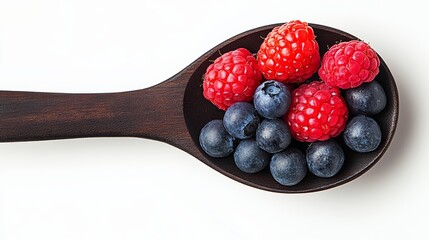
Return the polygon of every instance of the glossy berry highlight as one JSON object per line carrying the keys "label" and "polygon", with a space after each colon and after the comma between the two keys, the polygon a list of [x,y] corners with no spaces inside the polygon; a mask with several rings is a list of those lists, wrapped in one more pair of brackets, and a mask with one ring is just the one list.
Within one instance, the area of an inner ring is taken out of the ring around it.
{"label": "glossy berry highlight", "polygon": [[270,119],[279,118],[283,116],[288,110],[290,106],[291,98],[291,94],[287,86],[280,82],[271,80],[263,82],[257,89],[255,93],[253,102],[255,107],[258,112],[262,117]]}
{"label": "glossy berry highlight", "polygon": [[258,146],[262,149],[270,153],[276,153],[281,151],[287,148],[291,142],[291,135],[287,125],[280,119],[264,119],[260,124],[256,132],[256,141]]}
{"label": "glossy berry highlight", "polygon": [[262,170],[267,166],[271,159],[271,155],[257,146],[255,139],[251,138],[253,139],[248,139],[240,141],[240,142],[236,149],[234,153],[234,161],[237,167],[242,171],[248,173],[256,173]]}
{"label": "glossy berry highlight", "polygon": [[382,86],[376,81],[372,81],[368,83],[364,83],[358,87],[349,89],[346,90],[344,96],[350,112],[356,115],[360,114],[367,115],[371,116],[379,113],[385,109],[387,102],[387,97],[385,92]]}
{"label": "glossy berry highlight", "polygon": [[308,84],[303,84],[293,91],[292,96],[292,101],[290,109],[285,119],[287,122],[293,138],[299,141],[304,142],[324,141],[337,136],[344,130],[348,117],[348,110],[345,101],[342,97],[338,88],[330,86],[323,82],[319,81],[314,81]]}
{"label": "glossy berry highlight", "polygon": [[225,110],[235,102],[247,102],[252,100],[255,91],[261,81],[262,77],[256,60],[250,51],[244,48],[240,48],[226,53],[217,58],[206,70],[203,81],[203,93],[204,97],[220,109]]}
{"label": "glossy berry highlight", "polygon": [[199,142],[202,149],[209,155],[213,157],[226,157],[234,151],[234,139],[226,130],[223,125],[222,120],[213,120],[209,122],[201,129],[199,137]]}
{"label": "glossy berry highlight", "polygon": [[308,169],[310,172],[319,177],[327,178],[332,177],[338,173],[344,164],[345,156],[344,152],[340,145],[334,140],[328,140],[330,141],[315,142],[311,144],[307,149],[306,154],[306,158]]}
{"label": "glossy berry highlight", "polygon": [[286,83],[300,83],[311,77],[317,70],[320,65],[320,58],[319,47],[313,29],[305,22],[294,20],[274,28],[263,41],[257,54],[258,65],[265,79],[275,80]]}
{"label": "glossy berry highlight", "polygon": [[256,111],[254,107],[251,103],[243,102],[237,102],[230,106],[225,113],[223,119],[223,123],[226,130],[229,134],[238,139],[246,139],[250,138],[254,136],[258,127],[260,120],[260,118]]}
{"label": "glossy berry highlight", "polygon": [[350,40],[352,41],[338,43],[330,48],[323,56],[321,66],[318,71],[319,77],[329,85],[338,87],[344,89],[352,88],[360,86],[363,83],[372,81],[379,72],[380,61],[375,51],[365,42],[357,40]]}
{"label": "glossy berry highlight", "polygon": [[303,180],[307,173],[307,167],[305,155],[301,151],[294,147],[290,147],[283,151],[273,155],[269,166],[272,177],[279,183],[286,186],[293,186],[297,184]]}
{"label": "glossy berry highlight", "polygon": [[347,146],[354,151],[361,153],[365,153],[373,151],[378,147],[381,142],[382,138],[382,133],[380,127],[376,121],[371,117],[363,115],[357,115],[348,122],[345,130],[343,136],[344,141]]}

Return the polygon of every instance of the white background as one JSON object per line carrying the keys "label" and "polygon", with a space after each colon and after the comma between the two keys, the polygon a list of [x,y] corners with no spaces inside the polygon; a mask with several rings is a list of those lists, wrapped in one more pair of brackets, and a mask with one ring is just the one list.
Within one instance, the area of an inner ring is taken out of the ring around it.
{"label": "white background", "polygon": [[298,19],[342,29],[368,42],[381,55],[392,71],[400,91],[400,114],[397,132],[390,148],[377,165],[361,177],[347,184],[325,191],[307,194],[278,194],[255,189],[226,178],[187,154],[166,144],[145,139],[123,138],[100,138],[0,144],[0,240],[141,239],[428,239],[427,224],[429,220],[429,164],[427,139],[429,135],[428,120],[428,55],[427,9],[421,5],[425,1],[271,1],[209,1],[72,0],[0,0],[0,89],[60,92],[111,92],[140,89],[159,83],[173,75],[220,42],[241,32],[264,25]]}

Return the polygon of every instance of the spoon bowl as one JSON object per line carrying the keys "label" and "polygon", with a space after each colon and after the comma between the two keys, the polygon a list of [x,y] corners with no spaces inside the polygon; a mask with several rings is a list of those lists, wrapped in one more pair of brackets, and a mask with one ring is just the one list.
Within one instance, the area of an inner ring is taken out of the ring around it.
{"label": "spoon bowl", "polygon": [[[203,152],[199,145],[199,133],[203,126],[212,119],[222,119],[224,113],[204,98],[202,92],[202,78],[206,69],[218,55],[243,46],[255,54],[265,37],[278,23],[246,31],[227,40],[210,50],[171,78],[163,82],[148,88],[128,92],[83,94],[0,91],[0,142],[48,140],[87,137],[136,137],[149,138],[170,144],[187,152],[215,170],[241,183],[263,190],[285,193],[298,193],[319,191],[337,186],[353,180],[367,171],[380,159],[387,149],[393,137],[398,119],[398,91],[392,75],[385,62],[381,59],[380,72],[375,79],[383,86],[387,96],[387,106],[382,112],[374,117],[380,125],[383,137],[379,147],[375,151],[363,154],[351,151],[340,141],[345,152],[346,160],[341,171],[332,178],[321,178],[308,173],[302,182],[294,186],[282,186],[273,179],[268,168],[256,174],[244,173],[235,166],[232,155],[225,158],[213,158]],[[321,56],[325,53],[329,47],[341,41],[348,41],[357,38],[352,35],[337,29],[317,24],[310,24],[313,28],[319,44]],[[293,141],[293,145],[305,150],[306,144]]]}

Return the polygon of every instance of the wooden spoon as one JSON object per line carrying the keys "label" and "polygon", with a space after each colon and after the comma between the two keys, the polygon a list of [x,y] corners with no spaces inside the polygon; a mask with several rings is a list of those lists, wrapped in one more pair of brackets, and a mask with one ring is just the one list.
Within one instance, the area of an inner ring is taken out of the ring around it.
{"label": "wooden spoon", "polygon": [[[217,171],[244,184],[265,190],[285,193],[312,192],[330,188],[347,182],[363,174],[381,158],[390,143],[397,125],[398,111],[398,92],[392,75],[382,59],[379,74],[376,78],[386,90],[388,102],[387,108],[375,117],[382,129],[383,139],[378,150],[365,154],[359,154],[344,148],[347,158],[342,170],[333,178],[320,178],[308,173],[305,179],[295,186],[289,187],[283,186],[274,181],[268,169],[256,174],[249,174],[242,172],[235,166],[232,156],[222,159],[213,158],[205,154],[199,146],[198,138],[200,130],[209,120],[222,118],[224,114],[202,96],[202,77],[210,62],[219,56],[219,52],[223,53],[243,46],[256,54],[265,36],[279,23],[261,27],[242,33],[227,40],[210,50],[181,71],[166,81],[148,88],[128,92],[83,94],[27,92],[7,91],[0,92],[0,142],[45,140],[90,137],[137,137],[153,139],[167,143],[187,152]],[[331,46],[340,41],[346,41],[357,38],[347,33],[330,27],[310,23],[313,28],[322,54]],[[294,142],[299,146],[305,151],[305,145]]]}

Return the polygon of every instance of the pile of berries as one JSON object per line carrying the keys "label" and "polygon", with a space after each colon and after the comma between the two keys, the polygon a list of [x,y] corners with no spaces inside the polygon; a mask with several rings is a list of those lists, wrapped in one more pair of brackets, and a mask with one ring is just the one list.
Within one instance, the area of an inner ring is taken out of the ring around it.
{"label": "pile of berries", "polygon": [[[374,151],[379,146],[382,136],[379,124],[371,117],[381,112],[386,107],[386,95],[381,85],[374,80],[379,71],[380,61],[376,53],[367,43],[357,40],[339,43],[333,46],[321,57],[313,29],[307,23],[295,20],[274,28],[264,40],[255,56],[248,49],[240,48],[221,55],[207,68],[203,82],[203,96],[220,109],[225,111],[223,118],[210,121],[201,130],[199,138],[201,148],[210,156],[220,158],[233,154],[235,164],[242,171],[248,173],[257,173],[268,166],[273,177],[279,183],[286,186],[296,185],[306,176],[308,171],[316,176],[325,178],[334,176],[340,171],[345,160],[345,154],[338,141],[343,141],[347,147],[356,152],[363,153]],[[308,143],[305,153],[294,146],[293,141]]]}

